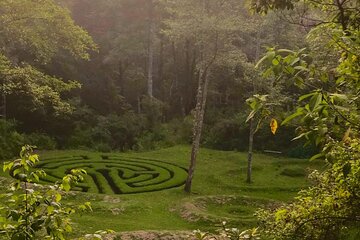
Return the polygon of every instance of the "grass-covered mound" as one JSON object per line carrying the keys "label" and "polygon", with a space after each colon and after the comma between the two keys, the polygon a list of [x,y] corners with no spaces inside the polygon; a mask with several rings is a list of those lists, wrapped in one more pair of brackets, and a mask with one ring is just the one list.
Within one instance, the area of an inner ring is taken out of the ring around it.
{"label": "grass-covered mound", "polygon": [[181,216],[185,219],[192,222],[207,222],[210,224],[218,224],[224,221],[236,226],[240,227],[255,223],[254,213],[258,208],[272,207],[277,205],[281,202],[269,199],[245,196],[227,195],[215,195],[213,196],[203,196],[194,198],[181,204],[178,210]]}
{"label": "grass-covered mound", "polygon": [[151,159],[122,157],[110,155],[90,154],[92,155],[66,156],[49,158],[42,161],[37,167],[43,169],[47,172],[47,177],[42,180],[46,182],[54,182],[58,181],[67,173],[73,169],[78,168],[85,169],[88,173],[85,179],[84,183],[79,184],[75,189],[84,192],[111,194],[121,194],[138,193],[156,191],[180,186],[184,184],[187,173],[185,169],[174,164],[166,162]]}

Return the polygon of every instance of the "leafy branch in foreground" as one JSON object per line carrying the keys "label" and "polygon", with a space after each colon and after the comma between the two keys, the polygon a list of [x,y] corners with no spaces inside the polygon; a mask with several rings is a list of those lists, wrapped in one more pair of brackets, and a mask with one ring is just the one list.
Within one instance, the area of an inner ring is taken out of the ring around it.
{"label": "leafy branch in foreground", "polygon": [[[303,138],[323,149],[311,159],[323,157],[329,167],[322,172],[314,171],[310,176],[314,183],[312,187],[300,192],[294,202],[275,209],[257,211],[257,215],[261,223],[259,230],[263,235],[272,239],[287,240],[306,239],[359,239],[360,235],[360,142],[358,137],[360,132],[360,101],[360,66],[359,55],[360,45],[359,38],[360,34],[358,8],[355,1],[336,1],[332,4],[319,1],[304,1],[304,3],[312,2],[311,6],[315,9],[323,12],[324,16],[332,18],[331,22],[324,21],[322,25],[312,29],[308,36],[310,43],[309,50],[304,49],[297,51],[271,48],[266,55],[258,64],[267,63],[268,68],[263,72],[265,76],[273,76],[278,80],[283,79],[293,83],[302,90],[303,95],[299,97],[299,105],[295,112],[282,122],[283,125],[298,118],[298,138]],[[265,9],[280,9],[274,4]]]}
{"label": "leafy branch in foreground", "polygon": [[66,234],[72,232],[72,229],[70,216],[77,211],[84,211],[91,210],[90,201],[76,207],[65,206],[61,202],[64,193],[70,190],[71,186],[79,182],[83,181],[86,171],[81,169],[74,169],[63,178],[61,182],[51,186],[44,186],[37,184],[40,178],[45,177],[46,173],[42,170],[34,169],[35,164],[40,161],[38,155],[33,153],[34,147],[28,145],[23,147],[20,153],[20,158],[10,162],[4,163],[3,170],[16,180],[10,185],[9,192],[0,195],[1,200],[0,211],[0,235],[2,239],[20,240],[45,239],[62,240],[66,239]]}

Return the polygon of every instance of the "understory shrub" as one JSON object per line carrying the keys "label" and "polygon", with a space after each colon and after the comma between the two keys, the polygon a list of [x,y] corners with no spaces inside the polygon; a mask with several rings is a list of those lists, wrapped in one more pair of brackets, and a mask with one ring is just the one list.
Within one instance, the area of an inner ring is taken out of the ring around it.
{"label": "understory shrub", "polygon": [[17,124],[15,121],[10,120],[4,121],[6,120],[0,120],[0,160],[10,159],[17,155],[18,155],[18,151],[23,145],[31,143],[37,145],[39,150],[51,150],[56,149],[57,145],[56,141],[51,137],[43,133],[28,133],[30,134],[19,133],[16,128]]}
{"label": "understory shrub", "polygon": [[123,151],[132,149],[136,143],[136,138],[140,135],[143,130],[144,120],[142,116],[131,112],[128,112],[120,116],[116,115],[101,116],[97,116],[95,123],[78,122],[73,134],[70,137],[66,145],[67,148],[91,148],[106,152],[113,150],[118,150]]}
{"label": "understory shrub", "polygon": [[215,122],[213,126],[208,126],[210,125],[205,126],[204,137],[204,142],[205,146],[216,149],[223,150],[236,150],[243,151],[247,149],[248,143],[248,131],[247,127],[245,123],[245,118],[241,116],[237,116],[230,118],[220,119],[216,122]]}
{"label": "understory shrub", "polygon": [[25,143],[28,144],[32,144],[36,145],[39,150],[53,150],[57,148],[57,144],[55,140],[51,137],[45,134],[41,133],[32,133],[25,135]]}
{"label": "understory shrub", "polygon": [[[122,151],[133,150],[142,151],[155,149],[172,146],[176,144],[186,144],[191,142],[192,132],[192,126],[193,122],[191,117],[186,117],[183,119],[174,119],[167,123],[161,123],[158,103],[151,104],[146,101],[147,113],[139,114],[130,111],[120,115],[97,116],[90,122],[78,121],[72,135],[69,138],[65,146],[67,148],[94,149],[103,152],[109,152],[113,150]],[[149,117],[153,113],[157,116]]]}
{"label": "understory shrub", "polygon": [[290,147],[287,152],[287,156],[294,158],[309,158],[314,155],[318,152],[318,149],[313,145],[309,144],[307,145],[298,143],[296,146],[294,143],[294,146]]}
{"label": "understory shrub", "polygon": [[[210,148],[222,150],[231,150],[246,151],[248,150],[249,128],[249,124],[245,123],[247,115],[240,113],[230,116],[223,116],[223,118],[218,117],[212,122],[205,125],[204,138],[204,145]],[[268,150],[279,151],[288,156],[300,158],[305,158],[311,156],[316,152],[316,148],[312,147],[313,146],[304,147],[302,143],[290,141],[295,137],[295,134],[288,134],[294,132],[294,128],[283,126],[279,127],[275,135],[271,133],[270,128],[266,122],[260,126],[254,137],[254,150],[261,151]]]}
{"label": "understory shrub", "polygon": [[136,147],[133,149],[138,151],[151,150],[173,146],[177,144],[187,144],[191,143],[192,131],[192,126],[193,122],[191,117],[187,117],[183,119],[175,119],[167,123],[162,124],[155,127],[150,131],[146,131],[141,134],[136,140]]}
{"label": "understory shrub", "polygon": [[17,154],[19,148],[23,145],[24,141],[24,135],[17,132],[15,128],[16,127],[16,123],[12,121],[10,121],[0,120],[0,160],[11,158]]}

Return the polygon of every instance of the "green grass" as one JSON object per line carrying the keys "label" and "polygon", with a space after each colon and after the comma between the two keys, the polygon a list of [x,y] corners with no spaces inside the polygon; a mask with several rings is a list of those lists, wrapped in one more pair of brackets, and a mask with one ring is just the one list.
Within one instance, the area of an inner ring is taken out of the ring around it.
{"label": "green grass", "polygon": [[[243,229],[255,225],[254,211],[258,208],[291,200],[300,189],[309,185],[307,180],[303,173],[307,168],[322,169],[322,162],[310,162],[305,159],[292,159],[258,154],[254,154],[253,165],[253,183],[249,184],[245,183],[247,153],[216,151],[202,148],[199,155],[193,182],[193,192],[190,196],[183,192],[183,186],[171,188],[159,191],[152,191],[156,185],[149,185],[150,179],[147,183],[140,181],[146,179],[146,175],[136,176],[140,182],[136,186],[150,192],[132,194],[130,189],[124,194],[97,194],[96,184],[88,177],[89,183],[81,185],[88,187],[90,193],[71,193],[65,198],[67,204],[76,204],[91,200],[94,212],[81,215],[76,215],[73,219],[76,224],[75,229],[77,234],[88,233],[103,229],[112,229],[116,231],[151,230],[192,230],[196,229],[209,230],[216,228],[222,220],[226,220],[233,226],[239,226]],[[94,152],[78,151],[53,151],[40,153],[41,159],[48,159],[44,162],[51,162],[55,168],[51,170],[54,179],[49,178],[50,182],[61,176],[68,167],[61,164],[68,161],[93,172],[97,169],[101,169],[107,164],[110,170],[109,175],[117,175],[111,167],[119,167],[123,158],[133,162],[135,169],[150,165],[160,165],[159,169],[154,169],[167,178],[163,166],[173,166],[172,171],[178,171],[178,167],[187,168],[189,160],[190,146],[176,146],[169,148],[150,152],[138,153],[117,153],[103,154]],[[164,188],[172,187],[182,182],[185,176],[180,172],[169,180],[164,182]],[[104,185],[104,193],[113,193],[105,178],[99,178],[100,185]],[[127,179],[114,178],[116,183],[121,189],[127,189],[124,185]],[[132,171],[124,171],[123,176],[131,177]]]}
{"label": "green grass", "polygon": [[86,155],[86,159],[83,155],[72,155],[66,158],[61,156],[57,157],[45,158],[38,166],[46,171],[48,175],[42,180],[46,182],[55,182],[59,180],[72,169],[79,168],[86,170],[88,174],[85,178],[85,182],[78,185],[78,189],[84,192],[94,193],[117,194],[122,194],[139,193],[155,191],[167,189],[183,185],[186,179],[187,173],[186,169],[172,163],[151,159],[143,159],[145,158],[119,156],[115,154],[104,158],[101,154],[92,153],[91,155]]}

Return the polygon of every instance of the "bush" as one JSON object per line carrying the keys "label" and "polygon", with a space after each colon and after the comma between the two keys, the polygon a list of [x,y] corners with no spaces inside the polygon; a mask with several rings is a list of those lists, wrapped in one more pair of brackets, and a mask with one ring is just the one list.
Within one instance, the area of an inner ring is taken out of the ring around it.
{"label": "bush", "polygon": [[159,125],[163,120],[163,114],[166,108],[165,104],[159,100],[155,98],[151,98],[147,96],[143,96],[141,102],[141,109],[142,113],[146,120],[146,129],[151,129]]}
{"label": "bush", "polygon": [[25,136],[25,143],[27,144],[31,144],[35,145],[41,150],[52,150],[56,149],[57,145],[57,144],[54,139],[47,135],[39,133],[32,133]]}
{"label": "bush", "polygon": [[225,150],[246,150],[248,146],[248,131],[247,127],[245,123],[245,118],[240,116],[241,117],[235,117],[224,119],[220,119],[211,127],[206,125],[206,128],[210,128],[209,131],[204,131],[204,144],[208,147],[216,149]]}
{"label": "bush", "polygon": [[94,148],[95,149],[97,150],[95,151],[107,153],[112,151],[112,149],[108,144],[104,143],[97,143]]}
{"label": "bush", "polygon": [[289,149],[287,152],[287,156],[294,158],[309,158],[314,155],[318,152],[318,150],[315,146],[311,145],[306,145],[299,143],[299,144],[293,147],[289,148]]}
{"label": "bush", "polygon": [[[242,113],[236,114],[234,115],[219,113],[220,117],[212,116],[216,119],[206,125],[205,124],[204,135],[204,145],[210,148],[224,150],[231,150],[246,151],[248,150],[249,128],[249,124],[245,122],[247,115]],[[293,141],[292,140],[295,136],[295,130],[293,127],[283,126],[279,127],[277,132],[274,136],[271,132],[267,122],[264,122],[254,136],[254,150],[260,151],[269,150],[279,151],[290,157],[299,158],[307,158],[317,153],[317,149],[312,146],[304,146],[303,142]]]}
{"label": "bush", "polygon": [[305,169],[300,167],[296,167],[298,168],[286,168],[282,170],[280,174],[285,176],[292,177],[305,177],[307,174]]}
{"label": "bush", "polygon": [[16,124],[14,121],[8,121],[0,120],[0,137],[1,135],[0,142],[0,159],[8,159],[13,157],[17,155],[18,151],[18,150],[24,143],[24,135],[23,135],[19,133],[15,130]]}
{"label": "bush", "polygon": [[108,152],[112,150],[119,150],[123,151],[133,149],[136,144],[136,140],[142,132],[144,127],[144,119],[143,117],[132,112],[128,112],[119,116],[114,114],[106,116],[97,116],[95,121],[92,123],[78,122],[73,135],[69,139],[66,145],[69,148],[83,148],[85,147],[100,150],[98,151]]}
{"label": "bush", "polygon": [[90,126],[86,128],[83,128],[79,126],[77,126],[74,131],[74,132],[69,138],[68,142],[66,143],[66,147],[69,148],[79,148],[83,149],[90,148],[94,145],[91,133],[91,130]]}
{"label": "bush", "polygon": [[191,143],[192,137],[192,128],[193,122],[192,117],[188,116],[183,119],[174,119],[168,123],[161,124],[155,127],[150,131],[146,131],[141,134],[136,140],[136,145],[134,149],[139,151],[150,150],[167,147],[173,146],[177,144],[187,144]]}

